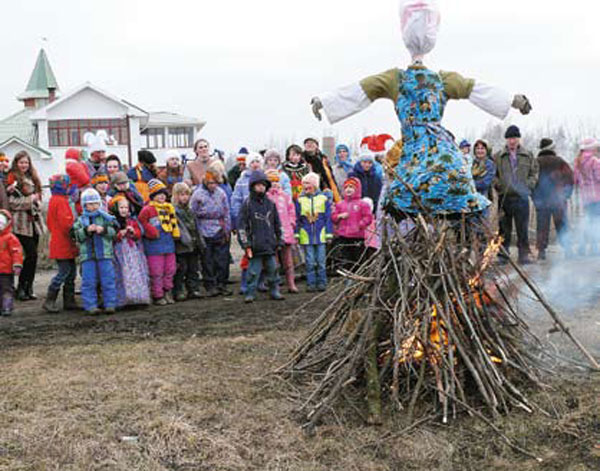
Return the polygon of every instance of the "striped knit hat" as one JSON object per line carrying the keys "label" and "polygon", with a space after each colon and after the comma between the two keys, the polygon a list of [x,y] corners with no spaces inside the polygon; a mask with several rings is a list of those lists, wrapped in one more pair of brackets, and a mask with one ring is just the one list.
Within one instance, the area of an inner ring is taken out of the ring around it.
{"label": "striped knit hat", "polygon": [[152,199],[158,194],[162,192],[166,195],[168,195],[167,189],[163,182],[158,179],[152,179],[148,182],[149,194],[150,199]]}
{"label": "striped knit hat", "polygon": [[70,183],[70,177],[65,174],[57,174],[49,177],[49,183],[50,189],[52,194],[61,195],[66,195],[68,191]]}
{"label": "striped knit hat", "polygon": [[346,179],[344,183],[343,182],[343,187],[344,189],[351,186],[355,188],[359,188],[357,187],[360,186],[360,182],[357,178],[353,177],[349,177],[351,178]]}
{"label": "striped knit hat", "polygon": [[101,204],[102,201],[99,193],[94,189],[89,188],[84,191],[81,196],[81,204],[85,209],[85,205],[95,203]]}

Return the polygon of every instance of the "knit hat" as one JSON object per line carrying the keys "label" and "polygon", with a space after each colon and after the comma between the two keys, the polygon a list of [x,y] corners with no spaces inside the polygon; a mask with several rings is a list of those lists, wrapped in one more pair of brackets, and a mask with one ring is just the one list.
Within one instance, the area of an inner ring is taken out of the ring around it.
{"label": "knit hat", "polygon": [[260,162],[260,166],[262,167],[263,163],[263,159],[261,155],[255,152],[249,152],[249,153],[246,158],[246,166],[249,167],[252,162],[256,161]]}
{"label": "knit hat", "polygon": [[5,153],[1,152],[0,153],[0,161],[4,161],[8,162],[9,160]]}
{"label": "knit hat", "polygon": [[310,172],[302,178],[302,183],[304,184],[305,183],[312,184],[315,188],[319,188],[320,182],[320,178],[318,174],[313,172]]}
{"label": "knit hat", "polygon": [[369,162],[375,163],[375,157],[373,153],[367,150],[363,149],[360,154],[358,158],[358,162],[367,161],[371,161]]}
{"label": "knit hat", "polygon": [[113,186],[122,183],[129,183],[129,180],[127,176],[124,172],[120,171],[112,175],[111,179],[111,183]]}
{"label": "knit hat", "polygon": [[279,182],[280,180],[280,175],[279,170],[275,169],[269,169],[265,172],[267,179],[271,182]]}
{"label": "knit hat", "polygon": [[237,161],[242,163],[246,163],[246,157],[248,154],[249,153],[246,147],[241,147],[237,154],[236,159]]}
{"label": "knit hat", "polygon": [[94,186],[100,183],[110,183],[108,175],[104,173],[98,173],[92,177],[91,182],[92,186]]}
{"label": "knit hat", "polygon": [[505,137],[506,139],[511,138],[520,138],[521,134],[519,129],[516,125],[512,125],[507,128],[504,138]]}
{"label": "knit hat", "polygon": [[157,195],[160,193],[165,193],[163,194],[168,195],[167,189],[163,182],[158,179],[152,179],[148,182],[149,194],[150,199],[152,199]]}
{"label": "knit hat", "polygon": [[360,182],[357,178],[353,177],[349,177],[351,178],[347,178],[343,184],[343,187],[344,189],[351,186],[355,188],[357,188],[360,186]]}
{"label": "knit hat", "polygon": [[213,170],[207,170],[205,173],[203,180],[204,184],[213,183],[219,183],[220,178],[218,174]]}
{"label": "knit hat", "polygon": [[85,209],[85,205],[95,203],[101,204],[102,200],[100,194],[94,189],[89,188],[84,191],[81,196],[81,204]]}
{"label": "knit hat", "polygon": [[539,144],[540,152],[549,151],[554,151],[555,149],[555,145],[552,139],[548,138],[542,138]]}
{"label": "knit hat", "polygon": [[65,159],[79,161],[81,158],[81,152],[79,149],[73,148],[69,148],[65,153]]}
{"label": "knit hat", "polygon": [[[168,162],[168,160],[174,158],[180,160],[180,155],[177,150],[171,149],[165,153],[165,158]],[[139,154],[138,152],[138,156],[139,158]]]}
{"label": "knit hat", "polygon": [[314,142],[317,146],[319,145],[319,141],[315,138],[311,137],[307,137],[303,142],[303,143],[305,146],[307,142]]}
{"label": "knit hat", "polygon": [[272,158],[276,158],[280,164],[282,160],[281,155],[277,150],[273,149],[268,149],[270,150],[267,150],[264,156],[264,160],[265,162],[270,159]]}
{"label": "knit hat", "polygon": [[147,150],[139,150],[138,153],[138,162],[139,162],[150,165],[156,163],[156,159],[153,153]]}
{"label": "knit hat", "polygon": [[70,184],[70,176],[63,174],[57,174],[49,177],[49,183],[50,189],[52,194],[61,195],[66,195],[68,191]]}
{"label": "knit hat", "polygon": [[600,143],[597,139],[593,138],[587,138],[583,140],[582,140],[579,147],[580,151],[590,150],[594,150],[600,148]]}
{"label": "knit hat", "polygon": [[460,142],[459,147],[461,149],[467,147],[469,147],[470,149],[471,145],[470,142],[466,139],[464,139]]}

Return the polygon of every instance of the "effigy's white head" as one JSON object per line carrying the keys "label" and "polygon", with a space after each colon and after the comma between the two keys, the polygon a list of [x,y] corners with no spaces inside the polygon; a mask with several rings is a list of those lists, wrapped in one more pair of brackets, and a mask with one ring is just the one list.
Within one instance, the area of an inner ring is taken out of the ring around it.
{"label": "effigy's white head", "polygon": [[440,12],[438,7],[437,0],[400,0],[400,13],[402,34],[405,45],[411,54],[413,60],[422,60],[423,56],[428,53],[435,47],[440,21]]}

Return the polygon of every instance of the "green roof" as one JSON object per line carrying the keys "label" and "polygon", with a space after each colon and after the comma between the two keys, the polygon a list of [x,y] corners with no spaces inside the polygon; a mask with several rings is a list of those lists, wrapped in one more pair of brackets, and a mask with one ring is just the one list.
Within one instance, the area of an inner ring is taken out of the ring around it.
{"label": "green roof", "polygon": [[20,101],[21,100],[32,98],[48,98],[49,94],[48,89],[58,89],[58,85],[44,49],[42,48],[38,55],[34,69],[27,85],[26,91],[19,96]]}

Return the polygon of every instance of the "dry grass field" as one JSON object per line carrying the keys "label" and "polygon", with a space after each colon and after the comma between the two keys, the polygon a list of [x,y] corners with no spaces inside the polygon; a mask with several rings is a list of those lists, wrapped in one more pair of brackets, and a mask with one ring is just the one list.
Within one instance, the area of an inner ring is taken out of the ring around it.
{"label": "dry grass field", "polygon": [[348,406],[326,417],[314,436],[304,436],[296,410],[301,392],[296,385],[284,383],[266,374],[284,361],[291,348],[327,303],[326,297],[299,313],[292,313],[311,296],[305,294],[289,297],[286,303],[260,301],[248,308],[239,296],[184,303],[171,307],[124,311],[110,317],[86,318],[79,313],[42,314],[38,303],[20,304],[18,316],[0,320],[0,470],[228,470],[369,470],[536,470],[597,471],[600,467],[600,376],[568,374],[548,379],[553,389],[533,394],[553,417],[516,411],[496,423],[506,435],[544,460],[541,464],[512,450],[488,426],[466,415],[447,426],[434,420],[405,433],[399,433],[406,426],[403,415],[388,411],[385,425],[371,428],[362,422],[360,397],[354,409]]}

